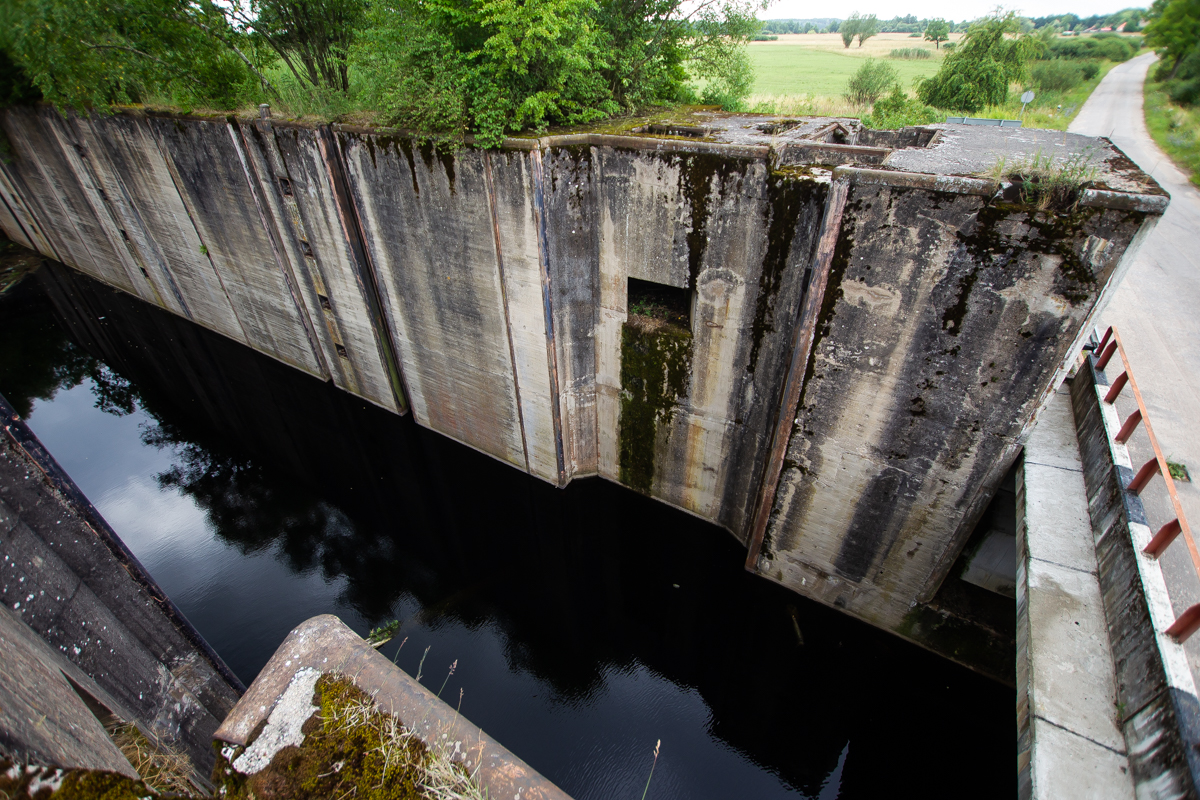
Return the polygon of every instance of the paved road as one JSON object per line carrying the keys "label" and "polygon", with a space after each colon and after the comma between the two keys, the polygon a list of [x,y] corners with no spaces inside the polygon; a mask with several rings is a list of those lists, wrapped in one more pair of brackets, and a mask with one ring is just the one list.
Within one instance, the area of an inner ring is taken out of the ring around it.
{"label": "paved road", "polygon": [[[1115,324],[1120,331],[1157,436],[1168,458],[1188,465],[1196,481],[1200,481],[1200,193],[1153,143],[1145,127],[1142,106],[1142,85],[1155,56],[1149,53],[1112,69],[1081,110],[1069,131],[1108,137],[1172,195],[1168,210],[1145,244],[1102,317],[1102,325]],[[1182,540],[1176,540],[1161,561],[1177,615],[1200,598],[1200,586]],[[1169,502],[1158,480],[1143,495],[1152,529],[1170,519]],[[1200,490],[1195,482],[1178,485],[1181,501],[1196,535],[1200,537]],[[1144,435],[1136,435],[1129,444],[1135,463],[1153,456]],[[1200,676],[1200,633],[1186,643],[1194,673]],[[1118,404],[1123,418],[1131,410],[1127,404]]]}

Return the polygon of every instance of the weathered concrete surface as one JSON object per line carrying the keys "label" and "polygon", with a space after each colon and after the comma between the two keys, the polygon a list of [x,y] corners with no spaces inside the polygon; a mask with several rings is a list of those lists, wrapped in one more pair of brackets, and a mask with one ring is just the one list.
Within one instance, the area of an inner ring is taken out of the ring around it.
{"label": "weathered concrete surface", "polygon": [[1024,798],[1114,798],[1135,797],[1124,737],[1117,723],[1115,670],[1097,572],[1097,565],[1069,389],[1065,385],[1055,392],[1027,441],[1018,472],[1018,597],[1017,702],[1019,797]]}
{"label": "weathered concrete surface", "polygon": [[834,175],[850,183],[827,289],[806,379],[759,571],[887,628],[897,627],[914,603],[931,596],[999,482],[1017,452],[1024,433],[1061,370],[1099,294],[1145,222],[1144,213],[1084,207],[1068,211],[1038,211],[968,180],[950,191],[937,177],[889,179],[871,171],[842,167]]}
{"label": "weathered concrete surface", "polygon": [[357,236],[355,223],[339,202],[337,177],[330,172],[328,151],[332,140],[322,139],[309,128],[274,126],[267,120],[253,126],[240,126],[240,134],[267,212],[266,219],[276,221],[278,243],[283,259],[291,266],[311,328],[320,344],[320,356],[337,386],[391,410],[402,411],[403,392],[385,328],[376,322],[371,300],[374,290]]}
{"label": "weathered concrete surface", "polygon": [[213,757],[209,742],[213,731],[235,703],[242,687],[237,679],[196,633],[6,403],[0,398],[4,429],[0,442],[0,600],[30,629],[107,693],[125,712],[122,717],[140,722],[156,735],[183,748],[203,775],[211,768]]}
{"label": "weathered concrete surface", "polygon": [[1143,553],[1152,536],[1140,498],[1126,489],[1134,475],[1127,447],[1114,441],[1121,424],[1113,407],[1102,402],[1102,392],[1107,392],[1107,379],[1094,369],[1095,359],[1089,354],[1072,383],[1071,392],[1096,556],[1101,597],[1114,660],[1118,724],[1123,732],[1134,783],[1139,796],[1200,798],[1200,703],[1183,646],[1165,633],[1175,618],[1159,562]]}
{"label": "weathered concrete surface", "polygon": [[[1105,141],[1045,132],[938,126],[890,133],[865,131],[852,119],[780,121],[763,117],[701,113],[692,125],[509,141],[496,152],[465,148],[452,153],[377,131],[281,126],[262,121],[120,116],[112,119],[64,120],[44,108],[5,113],[20,158],[2,169],[11,227],[30,212],[66,262],[179,313],[187,303],[160,296],[175,283],[149,276],[196,271],[198,286],[215,274],[246,344],[391,409],[410,403],[417,422],[558,485],[597,474],[723,525],[748,545],[750,569],[891,630],[902,630],[913,605],[931,599],[1019,449],[1022,437],[1129,252],[1167,204],[1159,189]],[[1041,210],[1009,184],[983,176],[996,162],[1059,152],[1093,159],[1101,178],[1066,210]],[[170,179],[193,232],[161,232],[168,219],[145,224],[128,248],[115,220],[150,219],[142,189],[106,205],[97,186],[135,185],[123,171],[144,169]],[[688,308],[687,322],[662,326],[629,312],[631,278],[681,290]],[[199,256],[156,270],[145,254],[172,238],[197,245]],[[124,148],[161,161],[151,167],[113,155]],[[81,156],[70,131],[88,137]]]}
{"label": "weathered concrete surface", "polygon": [[496,237],[489,202],[483,152],[472,150],[453,155],[407,141],[368,135],[343,141],[350,181],[362,218],[372,264],[379,279],[388,319],[393,329],[414,414],[421,423],[523,469],[526,465],[515,376],[510,352],[503,284],[498,266]]}
{"label": "weathered concrete surface", "polygon": [[69,682],[66,673],[96,703],[104,704],[96,695],[104,694],[91,681],[54,652],[10,611],[0,608],[0,646],[4,654],[4,668],[0,672],[0,752],[26,763],[112,771],[137,779],[139,775],[109,737],[100,721]]}
{"label": "weathered concrete surface", "polygon": [[[333,615],[321,615],[307,620],[292,630],[213,737],[218,740],[245,750],[235,757],[233,765],[247,775],[261,769],[284,744],[294,742],[302,724],[317,708],[311,705],[312,688],[321,674],[336,673],[352,679],[356,686],[371,696],[381,711],[394,715],[432,749],[463,765],[474,777],[487,797],[522,798],[529,800],[571,800],[564,792],[384,657]],[[266,747],[258,746],[264,735],[273,739]]]}

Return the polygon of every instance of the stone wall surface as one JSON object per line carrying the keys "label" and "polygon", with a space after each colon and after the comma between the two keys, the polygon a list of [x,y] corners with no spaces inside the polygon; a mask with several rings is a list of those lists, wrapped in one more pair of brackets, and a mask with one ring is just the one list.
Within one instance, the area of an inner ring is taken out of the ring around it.
{"label": "stone wall surface", "polygon": [[[852,120],[804,120],[792,125],[750,116],[710,115],[702,137],[586,133],[509,141],[497,150],[443,149],[379,130],[127,114],[82,120],[45,109],[20,109],[2,118],[16,156],[0,170],[1,227],[54,258],[392,410],[412,410],[417,422],[557,485],[598,474],[724,526],[749,547],[748,568],[889,629],[903,631],[910,608],[932,597],[1004,474],[1121,263],[1167,204],[1160,190],[1103,140],[1023,130],[978,132],[949,125],[897,133],[861,131]],[[1022,152],[1090,153],[1100,166],[1097,185],[1056,210],[1010,182],[979,178],[1002,146],[1013,164]],[[665,324],[630,311],[630,279],[681,290],[690,303],[687,324]]]}

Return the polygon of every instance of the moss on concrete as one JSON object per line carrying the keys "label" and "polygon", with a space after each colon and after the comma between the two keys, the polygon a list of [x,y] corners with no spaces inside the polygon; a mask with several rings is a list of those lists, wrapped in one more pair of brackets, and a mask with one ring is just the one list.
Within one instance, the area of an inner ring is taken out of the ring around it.
{"label": "moss on concrete", "polygon": [[[317,681],[313,701],[319,710],[303,725],[304,740],[301,745],[282,748],[264,770],[249,776],[237,772],[232,766],[242,748],[224,748],[219,754],[212,778],[222,796],[239,800],[322,800],[341,796],[375,800],[410,800],[465,796],[457,791],[438,794],[430,790],[430,766],[440,755],[433,754],[416,735],[406,730],[398,719],[375,709],[373,699],[344,676],[325,674]],[[442,771],[457,770],[460,782],[471,783],[462,765],[443,765]]]}
{"label": "moss on concrete", "polygon": [[633,315],[622,327],[621,406],[618,437],[619,445],[619,478],[621,483],[643,493],[650,493],[655,469],[655,454],[658,426],[671,422],[680,398],[686,396],[689,388],[693,338],[691,332],[681,327],[648,317]]}

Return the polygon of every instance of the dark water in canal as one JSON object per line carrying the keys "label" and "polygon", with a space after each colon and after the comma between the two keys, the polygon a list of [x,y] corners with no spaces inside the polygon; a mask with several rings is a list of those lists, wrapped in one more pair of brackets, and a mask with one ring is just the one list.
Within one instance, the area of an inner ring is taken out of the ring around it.
{"label": "dark water in canal", "polygon": [[401,634],[382,651],[413,675],[424,655],[424,682],[435,689],[458,660],[442,696],[462,700],[462,712],[578,800],[642,797],[656,739],[663,745],[647,798],[748,798],[1011,797],[1014,792],[1015,692],[743,571],[744,550],[727,532],[596,478],[556,489],[265,357],[61,267],[51,266],[0,300],[0,389],[169,595],[236,673],[248,684],[291,628],[316,613],[335,613],[360,633],[395,617]]}

